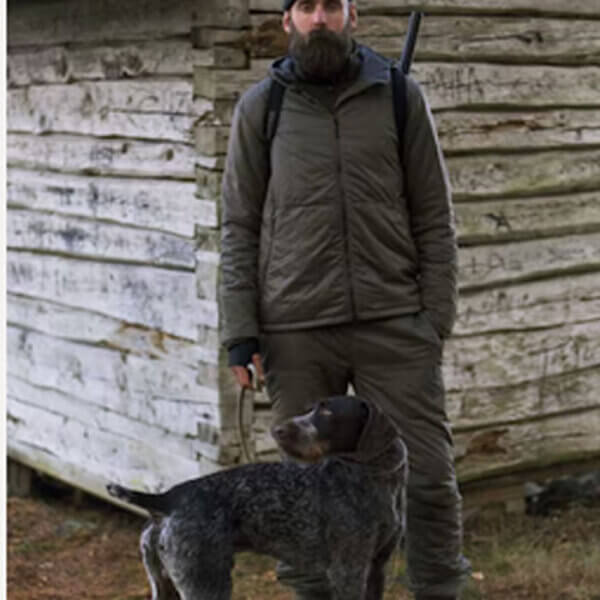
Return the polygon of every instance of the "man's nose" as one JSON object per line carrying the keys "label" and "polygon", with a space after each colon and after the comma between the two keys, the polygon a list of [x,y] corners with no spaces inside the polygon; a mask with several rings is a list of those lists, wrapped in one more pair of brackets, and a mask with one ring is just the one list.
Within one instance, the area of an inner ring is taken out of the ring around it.
{"label": "man's nose", "polygon": [[313,16],[313,24],[321,26],[326,24],[326,11],[321,6],[317,6],[314,11]]}

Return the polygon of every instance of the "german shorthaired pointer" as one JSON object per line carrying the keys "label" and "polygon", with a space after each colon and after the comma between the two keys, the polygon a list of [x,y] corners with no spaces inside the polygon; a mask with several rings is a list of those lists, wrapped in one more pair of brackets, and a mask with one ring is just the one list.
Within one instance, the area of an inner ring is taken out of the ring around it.
{"label": "german shorthaired pointer", "polygon": [[106,487],[112,495],[149,510],[151,519],[141,535],[141,549],[154,600],[229,600],[231,596],[231,572],[235,551],[251,551],[269,555],[291,565],[327,573],[336,600],[378,600],[383,597],[384,567],[403,533],[407,468],[406,449],[392,423],[370,402],[351,396],[335,396],[317,404],[311,412],[274,428],[273,435],[284,451],[303,464],[291,460],[275,463],[248,464],[182,483],[161,494],[140,493],[111,483]]}

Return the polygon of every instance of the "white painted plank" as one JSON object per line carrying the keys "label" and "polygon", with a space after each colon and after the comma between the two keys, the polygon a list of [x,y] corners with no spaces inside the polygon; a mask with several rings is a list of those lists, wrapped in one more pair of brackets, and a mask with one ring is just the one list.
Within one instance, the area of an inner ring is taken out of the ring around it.
{"label": "white painted plank", "polygon": [[160,331],[136,326],[84,309],[73,308],[45,300],[7,294],[6,315],[8,324],[76,342],[94,345],[101,345],[122,352],[135,354],[139,356],[169,360],[188,367],[197,368],[199,363],[218,365],[220,343],[217,329],[203,328],[198,337],[203,341],[197,343],[172,336]]}
{"label": "white painted plank", "polygon": [[140,40],[157,39],[189,34],[194,12],[198,9],[197,0],[180,0],[176,3],[164,0],[79,0],[73,3],[69,0],[56,0],[52,2],[41,2],[31,3],[11,2],[8,12],[7,42],[9,46],[23,45],[28,46],[32,43],[31,33],[35,30],[35,43],[40,45],[62,43],[76,43],[103,42],[107,40]]}
{"label": "white painted plank", "polygon": [[600,188],[600,150],[570,150],[501,154],[487,154],[449,157],[447,163],[455,201],[493,198],[503,198],[577,192],[596,190]]}
{"label": "white painted plank", "polygon": [[132,80],[91,82],[71,84],[39,85],[7,90],[7,128],[9,132],[50,133],[75,133],[83,135],[129,137],[144,139],[193,143],[194,125],[212,109],[213,104],[205,99],[193,99],[192,80],[164,79]]}
{"label": "white painted plank", "polygon": [[494,111],[438,111],[434,116],[440,141],[445,153],[493,151],[499,149],[521,152],[545,149],[565,149],[569,147],[580,150],[588,146],[597,146],[600,142],[600,112],[596,109],[576,109],[563,108],[555,110],[538,110],[522,109],[502,112]]}
{"label": "white painted plank", "polygon": [[[7,380],[7,395],[19,402],[77,422],[90,430],[108,432],[123,438],[123,440],[135,440],[158,447],[162,452],[196,461],[201,456],[215,461],[219,460],[219,444],[213,445],[192,437],[175,434],[162,422],[149,424],[86,401],[81,398],[68,395],[49,388],[36,386],[18,377],[8,375]],[[193,419],[195,414],[188,412],[188,418]]]}
{"label": "white painted plank", "polygon": [[7,173],[7,201],[9,206],[50,211],[62,214],[86,217],[169,232],[190,237],[194,235],[196,226],[217,227],[217,201],[195,198],[196,187],[194,183],[153,180],[87,177],[8,168]]}
{"label": "white painted plank", "polygon": [[[598,64],[600,60],[600,38],[596,20],[525,17],[521,16],[489,16],[481,15],[439,16],[428,14],[420,30],[414,58],[415,62],[436,61],[486,62],[536,64]],[[403,16],[375,15],[360,15],[355,37],[358,41],[391,58],[401,56],[409,19]],[[288,37],[282,29],[280,13],[256,13],[251,16],[252,30],[250,45],[252,57],[276,57],[287,53]],[[363,6],[362,1],[359,7],[359,16]]]}
{"label": "white painted plank", "polygon": [[600,320],[570,324],[549,329],[527,330],[459,338],[450,338],[446,343],[444,357],[444,376],[447,390],[451,392],[500,387],[521,383],[544,380],[550,377],[583,369],[600,368]]}
{"label": "white painted plank", "polygon": [[175,76],[188,77],[192,75],[194,65],[212,66],[214,62],[214,54],[210,49],[200,50],[192,47],[190,40],[145,40],[135,43],[126,43],[106,45],[74,47],[70,46],[56,46],[21,49],[14,49],[7,54],[7,82],[9,87],[43,84],[70,83],[75,81],[131,78],[149,76]]}
{"label": "white painted plank", "polygon": [[421,84],[433,108],[439,109],[458,108],[470,106],[485,107],[507,107],[521,109],[525,107],[580,106],[599,106],[598,87],[600,83],[600,71],[594,67],[583,67],[575,69],[565,67],[500,65],[488,64],[415,63],[411,72],[414,78]]}
{"label": "white painted plank", "polygon": [[496,427],[549,417],[556,417],[562,414],[567,415],[577,410],[600,408],[600,401],[597,392],[600,381],[600,370],[597,366],[591,368],[544,377],[538,380],[512,385],[507,385],[491,388],[477,388],[454,391],[447,394],[447,410],[455,432],[469,432],[489,427]]}
{"label": "white painted plank", "polygon": [[98,429],[9,397],[8,402],[7,433],[9,448],[15,447],[22,452],[27,452],[29,448],[47,453],[56,458],[65,466],[77,466],[106,483],[110,481],[128,481],[135,487],[143,485],[156,490],[164,488],[185,479],[203,474],[207,471],[205,464],[195,460],[165,452],[150,440],[143,442]]}
{"label": "white painted plank", "polygon": [[503,199],[490,201],[466,202],[455,204],[456,225],[460,244],[471,245],[483,242],[496,242],[563,235],[570,233],[581,233],[600,228],[600,190],[588,193],[567,195],[549,195],[535,198]]}
{"label": "white painted plank", "polygon": [[596,320],[600,320],[600,275],[598,271],[585,274],[573,274],[547,279],[497,287],[498,288],[472,293],[464,293],[460,295],[454,333],[457,337],[479,333],[486,333],[528,330]]}
{"label": "white painted plank", "polygon": [[130,355],[105,348],[88,346],[10,326],[7,330],[7,345],[10,357],[7,367],[7,373],[34,386],[48,389],[80,400],[151,426],[159,426],[167,431],[182,436],[198,437],[200,426],[205,430],[203,441],[210,440],[220,428],[226,429],[234,426],[234,406],[220,403],[216,368],[202,364],[195,369],[170,361]]}
{"label": "white painted plank", "polygon": [[20,249],[61,254],[75,257],[108,260],[112,260],[189,269],[196,268],[194,240],[164,233],[150,231],[138,228],[107,224],[99,221],[76,217],[68,217],[42,212],[12,209],[7,212],[7,248]]}
{"label": "white painted plank", "polygon": [[199,326],[218,327],[218,310],[216,302],[197,298],[195,274],[159,268],[103,263],[20,252],[8,251],[7,256],[7,289],[10,293],[27,295],[42,298],[76,308],[84,308],[134,324],[141,325],[187,339],[195,341]]}
{"label": "white painted plank", "polygon": [[597,456],[599,448],[600,409],[594,409],[573,414],[475,432],[459,434],[455,435],[455,452],[457,460],[457,473],[460,480],[464,481],[516,471],[526,468],[537,468]]}
{"label": "white painted plank", "polygon": [[576,236],[568,236],[538,240],[462,248],[459,253],[458,267],[459,273],[459,287],[463,290],[476,289],[482,286],[499,285],[549,275],[568,275],[570,271],[575,272],[584,269],[590,270],[600,268],[600,232]]}
{"label": "white painted plank", "polygon": [[180,143],[164,143],[122,139],[101,139],[82,136],[56,134],[47,135],[13,134],[6,137],[7,165],[29,169],[52,170],[73,173],[108,175],[125,175],[129,177],[151,177],[163,179],[181,179],[193,181],[195,165],[199,164],[207,168],[214,168],[218,165],[216,159],[199,155],[192,145]]}
{"label": "white painted plank", "polygon": [[[450,17],[427,15],[421,28],[415,54],[415,61],[434,60],[438,61],[511,62],[535,64],[545,63],[582,65],[600,63],[600,39],[597,20],[547,18],[516,16],[502,16],[466,15]],[[409,19],[396,16],[366,16],[360,19],[356,39],[391,57],[400,57]]]}

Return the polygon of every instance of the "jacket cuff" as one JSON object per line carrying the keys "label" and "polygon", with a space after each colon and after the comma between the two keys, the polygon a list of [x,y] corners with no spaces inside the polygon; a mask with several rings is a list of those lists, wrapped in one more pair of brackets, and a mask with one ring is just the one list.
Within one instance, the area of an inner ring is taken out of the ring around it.
{"label": "jacket cuff", "polygon": [[259,342],[257,338],[250,338],[235,344],[228,348],[228,366],[243,366],[245,367],[252,362],[252,355],[259,352]]}

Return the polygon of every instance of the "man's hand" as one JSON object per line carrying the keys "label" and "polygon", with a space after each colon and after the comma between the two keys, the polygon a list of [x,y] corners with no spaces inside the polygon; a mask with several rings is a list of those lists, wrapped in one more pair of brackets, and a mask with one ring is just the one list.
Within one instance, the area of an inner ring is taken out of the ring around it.
{"label": "man's hand", "polygon": [[[244,366],[235,365],[230,367],[235,379],[242,388],[253,388],[249,370]],[[259,353],[254,353],[251,358],[256,372],[256,376],[261,385],[264,381],[264,375],[261,358]]]}

